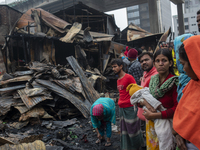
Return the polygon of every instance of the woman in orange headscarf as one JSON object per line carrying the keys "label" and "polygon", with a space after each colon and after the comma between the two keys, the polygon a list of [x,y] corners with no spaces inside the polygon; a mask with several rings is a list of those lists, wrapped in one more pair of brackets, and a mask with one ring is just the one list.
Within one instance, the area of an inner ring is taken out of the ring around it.
{"label": "woman in orange headscarf", "polygon": [[179,55],[181,64],[183,65],[183,69],[192,80],[189,81],[189,82],[183,90],[183,95],[176,109],[173,120],[173,127],[175,131],[174,135],[175,135],[177,143],[177,146],[182,150],[188,149],[189,150],[191,149],[196,150],[200,149],[200,95],[200,70],[199,66],[200,62],[200,35],[196,36],[191,37],[184,41],[179,50]]}

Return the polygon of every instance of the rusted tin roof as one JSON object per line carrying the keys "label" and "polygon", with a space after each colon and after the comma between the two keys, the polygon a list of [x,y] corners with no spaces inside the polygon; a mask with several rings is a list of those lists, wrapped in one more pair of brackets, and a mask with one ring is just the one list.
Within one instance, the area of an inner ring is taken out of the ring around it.
{"label": "rusted tin roof", "polygon": [[18,109],[21,114],[25,113],[26,112],[30,110],[24,105],[20,106],[14,106],[14,108]]}
{"label": "rusted tin roof", "polygon": [[18,90],[18,92],[22,100],[27,107],[29,109],[30,109],[34,106],[43,101],[47,99],[51,99],[50,98],[52,99],[52,97],[42,96],[28,97],[24,89],[20,90]]}
{"label": "rusted tin roof", "polygon": [[63,20],[48,12],[42,9],[38,8],[34,9],[35,8],[33,8],[29,9],[26,13],[24,13],[17,23],[17,26],[15,27],[22,28],[29,25],[27,24],[29,23],[34,23],[34,19],[31,17],[32,11],[36,10],[41,18],[46,22],[50,23],[52,25],[56,28],[58,28],[64,30],[67,26],[71,25],[71,24]]}
{"label": "rusted tin roof", "polygon": [[86,100],[83,102],[80,100],[75,96],[66,90],[55,84],[51,82],[46,80],[36,79],[35,81],[40,84],[44,86],[50,90],[54,92],[58,95],[64,98],[65,98],[71,102],[74,106],[78,108],[85,118],[89,118],[88,117],[90,113],[90,110],[91,104]]}
{"label": "rusted tin roof", "polygon": [[28,75],[26,76],[22,76],[11,79],[4,81],[0,81],[0,85],[8,84],[9,83],[16,82],[27,81],[31,79],[32,77]]}
{"label": "rusted tin roof", "polygon": [[[129,24],[127,32],[127,40],[128,42],[136,40],[143,38],[152,36],[157,35],[157,34],[153,34],[143,29],[142,29],[139,27],[131,23],[132,24]],[[164,33],[159,33],[159,34],[163,34]]]}
{"label": "rusted tin roof", "polygon": [[9,110],[10,112],[10,107],[14,105],[14,104],[20,102],[17,100],[12,98],[14,97],[10,96],[8,97],[0,97],[0,116],[3,115],[5,115]]}

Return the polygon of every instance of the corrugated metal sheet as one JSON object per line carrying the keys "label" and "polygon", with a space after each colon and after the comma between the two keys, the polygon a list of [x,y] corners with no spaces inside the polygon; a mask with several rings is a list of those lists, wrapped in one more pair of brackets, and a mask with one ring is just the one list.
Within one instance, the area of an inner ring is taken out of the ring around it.
{"label": "corrugated metal sheet", "polygon": [[0,88],[0,93],[7,92],[20,89],[27,87],[24,85],[18,85],[20,86],[16,86],[4,88]]}
{"label": "corrugated metal sheet", "polygon": [[18,90],[18,92],[22,100],[27,107],[29,109],[30,109],[34,106],[43,101],[47,99],[47,97],[46,96],[42,96],[28,97],[25,92],[23,88],[22,90]]}
{"label": "corrugated metal sheet", "polygon": [[67,99],[68,100],[74,105],[78,108],[85,118],[89,118],[88,117],[90,113],[90,110],[91,104],[86,100],[83,102],[80,100],[75,96],[66,90],[55,84],[51,82],[46,80],[36,79],[35,81],[40,84],[44,86],[54,92],[58,95],[62,97]]}
{"label": "corrugated metal sheet", "polygon": [[7,139],[0,137],[0,145],[9,144],[16,144],[11,141]]}
{"label": "corrugated metal sheet", "polygon": [[6,144],[0,147],[0,150],[46,150],[46,146],[45,146],[44,142],[43,142],[39,140],[36,141],[32,143],[25,143],[14,145],[10,144]]}
{"label": "corrugated metal sheet", "polygon": [[26,13],[24,13],[17,23],[17,26],[15,27],[21,28],[27,26],[28,26],[28,22],[30,23],[34,23],[34,19],[31,17],[32,11],[36,10],[40,16],[41,13],[41,19],[45,20],[44,21],[49,23],[56,28],[59,28],[61,30],[65,29],[68,25],[72,25],[71,24],[63,20],[48,12],[44,10],[39,8],[35,9],[31,8],[33,9],[29,9]]}
{"label": "corrugated metal sheet", "polygon": [[30,110],[24,105],[22,106],[14,106],[14,108],[18,109],[21,114],[22,114],[26,112]]}
{"label": "corrugated metal sheet", "polygon": [[27,112],[21,115],[21,118],[20,116],[19,121],[26,121],[30,119],[28,118],[38,118],[51,119],[55,119],[47,113],[42,107],[35,107],[33,108]]}
{"label": "corrugated metal sheet", "polygon": [[10,112],[10,107],[14,105],[14,104],[19,102],[20,100],[13,99],[13,97],[11,96],[7,97],[0,97],[0,116],[3,115],[5,115],[9,110]]}
{"label": "corrugated metal sheet", "polygon": [[[137,40],[143,38],[152,36],[157,35],[161,35],[159,34],[153,34],[143,29],[142,29],[139,27],[131,23],[128,27],[127,34],[127,41],[129,42],[135,40]],[[163,34],[162,32],[161,34]]]}
{"label": "corrugated metal sheet", "polygon": [[8,84],[9,83],[16,82],[27,81],[31,79],[32,77],[28,75],[26,76],[22,76],[11,79],[4,81],[0,81],[0,85]]}

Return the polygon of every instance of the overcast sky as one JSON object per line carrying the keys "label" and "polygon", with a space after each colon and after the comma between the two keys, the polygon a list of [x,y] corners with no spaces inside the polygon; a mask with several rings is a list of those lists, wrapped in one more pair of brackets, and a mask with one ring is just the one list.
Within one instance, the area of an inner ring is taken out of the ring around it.
{"label": "overcast sky", "polygon": [[[119,9],[114,11],[106,12],[106,13],[110,14],[114,14],[116,23],[118,27],[119,27],[121,31],[125,28],[127,27],[127,17],[126,8],[121,8],[123,9]],[[172,16],[175,15],[177,15],[177,10],[176,5],[174,5],[171,1],[171,6]],[[5,0],[0,0],[0,3],[7,1]],[[9,1],[14,1],[12,0],[6,0]]]}

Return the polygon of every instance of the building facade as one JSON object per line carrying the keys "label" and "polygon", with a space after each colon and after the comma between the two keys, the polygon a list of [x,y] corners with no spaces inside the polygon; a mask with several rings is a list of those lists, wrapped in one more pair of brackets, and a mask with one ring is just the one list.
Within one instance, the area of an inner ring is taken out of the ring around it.
{"label": "building facade", "polygon": [[[195,35],[199,34],[198,33],[198,25],[196,21],[197,11],[200,10],[200,0],[185,0],[184,9],[184,21],[185,33],[191,33]],[[175,37],[179,35],[179,30],[178,17],[176,14],[174,17],[173,15],[174,29]]]}
{"label": "building facade", "polygon": [[[151,32],[150,27],[149,11],[149,7],[148,3],[146,3],[142,4],[133,6],[127,7],[127,16],[128,24],[132,23],[149,32]],[[158,0],[157,3],[158,18],[159,24],[159,32],[164,32],[168,30],[172,25],[171,12],[171,8],[170,1],[168,0]]]}

